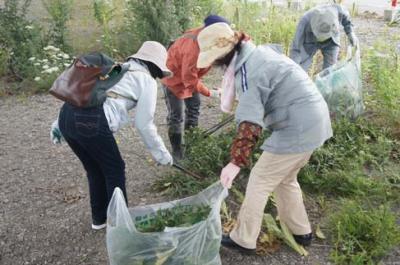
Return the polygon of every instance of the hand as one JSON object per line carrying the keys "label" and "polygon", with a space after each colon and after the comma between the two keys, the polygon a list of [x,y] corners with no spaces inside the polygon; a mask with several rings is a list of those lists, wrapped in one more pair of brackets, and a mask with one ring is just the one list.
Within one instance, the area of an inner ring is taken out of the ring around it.
{"label": "hand", "polygon": [[210,90],[210,97],[213,98],[220,98],[221,94],[221,89],[217,88]]}
{"label": "hand", "polygon": [[230,189],[233,181],[238,174],[240,170],[240,167],[232,163],[230,163],[224,167],[221,172],[220,179],[222,185],[226,188]]}
{"label": "hand", "polygon": [[158,164],[171,166],[173,165],[173,159],[170,153],[167,151],[163,157],[163,158],[156,162],[158,162]]}
{"label": "hand", "polygon": [[56,120],[52,123],[51,127],[50,136],[50,138],[54,145],[55,144],[61,144],[63,137],[58,125],[58,120]]}
{"label": "hand", "polygon": [[358,39],[354,33],[353,31],[352,34],[351,32],[348,36],[349,40],[350,43],[353,47],[358,46],[359,42]]}

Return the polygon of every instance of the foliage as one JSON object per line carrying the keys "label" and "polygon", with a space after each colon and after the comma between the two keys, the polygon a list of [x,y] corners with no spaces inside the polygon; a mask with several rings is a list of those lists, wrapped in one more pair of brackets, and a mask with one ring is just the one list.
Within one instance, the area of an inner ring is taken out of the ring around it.
{"label": "foliage", "polygon": [[114,41],[115,36],[112,33],[112,28],[110,24],[115,14],[116,9],[114,6],[113,1],[109,0],[94,0],[93,3],[94,15],[97,21],[101,26],[103,31],[101,36],[101,40],[106,51],[111,57],[115,56],[117,52]]}
{"label": "foliage", "polygon": [[375,264],[375,261],[383,256],[394,246],[400,243],[400,229],[396,222],[396,216],[392,213],[387,205],[380,205],[379,207],[371,206],[364,206],[360,203],[355,201],[343,201],[341,209],[330,218],[330,225],[332,232],[334,244],[334,250],[331,254],[331,259],[337,264]]}
{"label": "foliage", "polygon": [[310,191],[320,193],[344,196],[348,196],[374,194],[383,198],[394,195],[398,192],[393,192],[393,188],[388,180],[389,178],[383,174],[386,168],[399,161],[398,152],[400,143],[392,139],[387,129],[378,126],[366,119],[361,118],[353,122],[345,119],[336,121],[333,125],[334,135],[325,145],[314,153],[309,163],[300,173],[300,181],[304,188]]}
{"label": "foliage", "polygon": [[51,18],[50,25],[50,30],[48,36],[50,38],[50,42],[54,45],[61,48],[65,51],[71,50],[67,42],[67,36],[68,32],[67,23],[71,18],[71,13],[74,1],[75,0],[41,0],[44,6],[49,14]]}
{"label": "foliage", "polygon": [[400,114],[400,50],[396,50],[395,45],[390,45],[390,43],[395,43],[395,40],[384,43],[379,43],[372,49],[368,51],[364,58],[363,64],[364,68],[364,72],[367,76],[367,81],[373,86],[373,90],[369,91],[367,98],[367,103],[371,109],[381,117],[384,124],[394,128],[394,132],[400,140],[400,122],[398,118]]}
{"label": "foliage", "polygon": [[[8,73],[12,74],[21,79],[31,77],[31,69],[27,62],[28,58],[39,55],[43,46],[42,37],[40,33],[41,28],[31,21],[26,18],[26,13],[29,7],[31,1],[27,0],[23,1],[19,0],[5,0],[3,9],[0,9],[0,48],[2,56],[8,57],[2,61],[2,69],[6,68]],[[5,62],[7,66],[3,66]]]}
{"label": "foliage", "polygon": [[234,2],[225,8],[226,16],[233,22],[235,29],[243,31],[248,34],[257,44],[261,44],[272,43],[281,44],[284,51],[287,55],[289,53],[289,49],[296,29],[297,21],[301,14],[289,10],[264,3],[252,3],[240,1],[230,1]]}
{"label": "foliage", "polygon": [[177,205],[176,207],[158,210],[155,215],[143,220],[142,218],[138,218],[141,220],[136,220],[136,228],[141,232],[162,232],[167,227],[181,227],[190,226],[207,219],[208,216],[211,210],[210,206],[206,205]]}

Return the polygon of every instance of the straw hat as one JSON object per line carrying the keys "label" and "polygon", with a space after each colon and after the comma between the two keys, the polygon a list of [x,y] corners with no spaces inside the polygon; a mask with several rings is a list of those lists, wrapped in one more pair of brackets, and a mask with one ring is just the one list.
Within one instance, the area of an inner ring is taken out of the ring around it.
{"label": "straw hat", "polygon": [[215,23],[205,28],[199,33],[198,37],[198,41],[200,52],[197,62],[197,68],[206,68],[212,65],[216,60],[221,58],[228,54],[234,47],[238,42],[238,40],[234,32],[227,23],[218,22],[220,23]]}
{"label": "straw hat", "polygon": [[142,45],[136,54],[131,55],[126,59],[133,58],[140,59],[142,60],[151,62],[157,66],[162,72],[164,77],[172,76],[172,72],[168,69],[166,65],[167,57],[167,51],[163,45],[158,42],[154,41],[147,41],[142,44]]}
{"label": "straw hat", "polygon": [[322,42],[327,40],[331,38],[335,38],[339,31],[339,20],[337,12],[336,12],[330,8],[317,7],[314,11],[310,21],[312,33],[317,37],[318,42]]}

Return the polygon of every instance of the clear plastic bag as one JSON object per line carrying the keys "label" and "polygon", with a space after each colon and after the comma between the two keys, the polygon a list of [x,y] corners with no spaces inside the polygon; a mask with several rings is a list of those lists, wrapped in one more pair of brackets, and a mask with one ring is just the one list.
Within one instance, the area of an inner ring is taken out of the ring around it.
{"label": "clear plastic bag", "polygon": [[[220,216],[220,211],[221,203],[227,195],[227,190],[223,188],[219,181],[196,195],[182,199],[169,202],[151,205],[127,208],[122,192],[119,188],[116,188],[108,208],[107,218],[107,247],[110,263],[112,265],[217,265],[221,264],[219,253],[222,232]],[[135,226],[135,220],[143,221],[145,219],[155,215],[158,210],[171,208],[179,205],[209,205],[211,210],[206,220],[197,223],[191,226],[185,227],[168,227],[162,232],[140,233]]]}
{"label": "clear plastic bag", "polygon": [[351,46],[348,46],[346,59],[320,72],[316,77],[315,82],[319,90],[328,104],[332,119],[333,118],[346,117],[354,119],[363,113],[364,107],[361,74],[361,69],[360,52],[359,47],[355,48],[354,55]]}

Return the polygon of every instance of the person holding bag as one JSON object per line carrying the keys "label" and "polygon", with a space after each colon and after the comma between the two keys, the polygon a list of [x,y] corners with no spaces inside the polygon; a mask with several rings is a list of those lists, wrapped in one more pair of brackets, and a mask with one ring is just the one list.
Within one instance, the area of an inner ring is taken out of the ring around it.
{"label": "person holding bag", "polygon": [[89,183],[90,201],[92,216],[92,228],[96,230],[106,228],[107,207],[115,188],[120,187],[126,199],[125,176],[125,164],[122,158],[113,134],[130,122],[128,111],[132,109],[136,109],[134,124],[147,148],[158,163],[164,165],[173,165],[173,159],[160,136],[154,123],[157,95],[157,87],[156,78],[160,79],[171,75],[171,71],[166,66],[167,52],[164,46],[154,41],[145,41],[137,53],[127,58],[125,65],[130,68],[123,76],[120,81],[106,91],[107,96],[103,104],[94,107],[82,108],[66,102],[62,107],[57,121],[53,122],[51,130],[51,140],[55,143],[60,143],[64,139],[82,163],[86,171]]}
{"label": "person holding bag", "polygon": [[[221,170],[220,179],[224,187],[230,188],[240,169],[249,165],[250,156],[264,127],[272,132],[262,145],[263,153],[251,171],[244,198],[235,226],[229,235],[224,235],[221,242],[223,246],[248,254],[255,253],[256,243],[261,227],[264,211],[269,195],[274,192],[280,219],[288,226],[297,242],[304,245],[310,245],[312,237],[311,228],[303,202],[302,192],[297,179],[298,171],[306,165],[313,151],[333,135],[327,104],[313,82],[302,68],[283,54],[268,46],[256,46],[250,41],[246,41],[243,33],[235,32],[225,23],[216,23],[203,30],[198,37],[200,52],[197,64],[199,68],[214,66],[228,66],[224,77],[230,86],[223,89],[234,89],[239,98],[235,114],[235,119],[238,127],[236,136],[231,146],[231,161]],[[225,102],[227,107],[233,105]]]}

